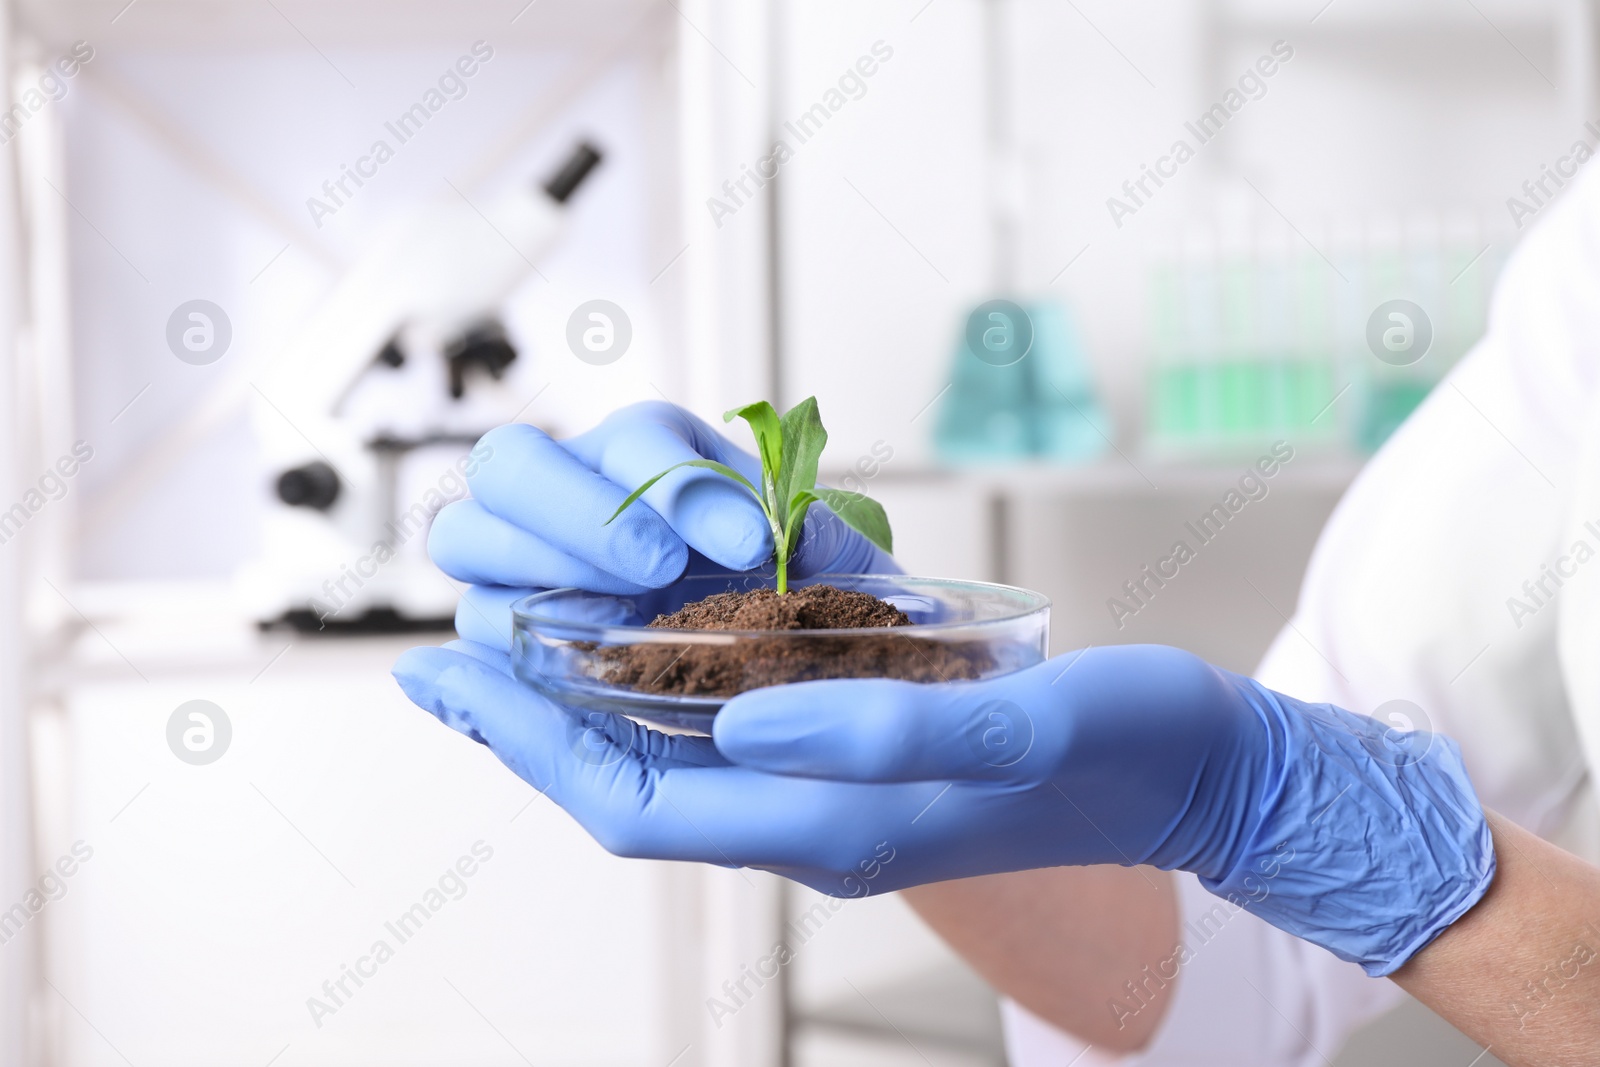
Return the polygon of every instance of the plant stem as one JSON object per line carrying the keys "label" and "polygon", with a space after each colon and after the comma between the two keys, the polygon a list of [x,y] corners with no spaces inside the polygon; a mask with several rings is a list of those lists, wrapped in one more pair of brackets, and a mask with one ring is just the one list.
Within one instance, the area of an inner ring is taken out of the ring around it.
{"label": "plant stem", "polygon": [[762,481],[766,496],[760,502],[773,534],[774,544],[774,558],[776,566],[776,592],[780,595],[787,593],[787,572],[788,542],[787,523],[776,493],[776,472],[763,467]]}

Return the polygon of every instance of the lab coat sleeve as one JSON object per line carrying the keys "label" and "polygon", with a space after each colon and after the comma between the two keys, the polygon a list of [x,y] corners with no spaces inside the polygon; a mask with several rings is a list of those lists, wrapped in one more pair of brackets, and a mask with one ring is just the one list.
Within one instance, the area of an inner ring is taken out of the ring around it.
{"label": "lab coat sleeve", "polygon": [[[1546,837],[1573,817],[1589,770],[1560,671],[1555,607],[1563,593],[1549,571],[1577,553],[1573,540],[1576,467],[1600,372],[1600,170],[1591,168],[1565,198],[1546,209],[1510,258],[1495,291],[1487,334],[1365,468],[1330,519],[1313,554],[1291,625],[1284,627],[1256,675],[1264,684],[1302,699],[1329,702],[1406,727],[1448,734],[1459,743],[1482,803]],[[1401,999],[1398,989],[1242,913],[1180,972],[1169,1012],[1149,1049],[1122,1062],[1147,1067],[1224,1063],[1237,1067],[1283,1067],[1332,1058],[1354,1030]],[[1008,1006],[1008,1038],[1015,1067],[1073,1062],[1048,1024]],[[1185,924],[1212,905],[1193,877],[1179,874]],[[1600,557],[1600,533],[1592,533],[1590,549]]]}

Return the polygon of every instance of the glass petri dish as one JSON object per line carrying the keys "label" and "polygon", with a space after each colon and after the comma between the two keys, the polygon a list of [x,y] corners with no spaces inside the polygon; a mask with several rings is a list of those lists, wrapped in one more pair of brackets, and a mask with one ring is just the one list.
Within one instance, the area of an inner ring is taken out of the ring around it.
{"label": "glass petri dish", "polygon": [[665,589],[638,595],[616,595],[566,588],[535,594],[513,604],[512,659],[518,678],[552,700],[568,706],[617,713],[673,727],[709,731],[716,712],[736,694],[764,686],[828,678],[888,677],[922,683],[990,679],[1041,663],[1047,654],[1050,601],[1039,593],[999,584],[897,575],[820,575],[791,583],[792,589],[820,583],[868,593],[897,606],[913,620],[910,626],[823,630],[739,631],[649,628],[650,620],[716,593],[774,587],[770,575],[690,576]]}

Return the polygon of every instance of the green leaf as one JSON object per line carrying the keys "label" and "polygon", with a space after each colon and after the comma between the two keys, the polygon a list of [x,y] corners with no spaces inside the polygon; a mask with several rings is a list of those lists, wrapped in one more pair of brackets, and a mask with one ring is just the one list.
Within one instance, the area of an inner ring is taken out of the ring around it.
{"label": "green leaf", "polygon": [[[782,474],[783,434],[781,421],[774,408],[765,400],[730,410],[724,414],[724,422],[730,422],[736,417],[742,417],[748,422],[755,436],[763,468],[763,495],[770,488],[775,495],[777,482]],[[782,506],[781,497],[774,496],[768,509],[774,513],[779,513]],[[770,503],[764,497],[763,504]]]}
{"label": "green leaf", "polygon": [[811,490],[815,487],[819,460],[828,438],[820,418],[815,397],[808,397],[783,415],[781,421],[782,460],[776,483],[778,499],[791,508],[797,494]]}
{"label": "green leaf", "polygon": [[797,546],[796,540],[802,527],[805,514],[810,505],[820,498],[811,490],[798,490],[791,501],[785,521],[783,541],[778,558],[786,561],[792,556]]}
{"label": "green leaf", "polygon": [[699,467],[713,470],[741,484],[752,493],[766,512],[766,505],[760,492],[739,472],[719,462],[705,459],[696,459],[676,464],[659,473],[634,490],[603,525],[608,525],[656,483],[668,474],[683,467]]}
{"label": "green leaf", "polygon": [[892,535],[886,515],[882,506],[863,494],[849,491],[817,487],[814,493],[845,523],[866,537],[874,544],[885,552],[892,553]]}

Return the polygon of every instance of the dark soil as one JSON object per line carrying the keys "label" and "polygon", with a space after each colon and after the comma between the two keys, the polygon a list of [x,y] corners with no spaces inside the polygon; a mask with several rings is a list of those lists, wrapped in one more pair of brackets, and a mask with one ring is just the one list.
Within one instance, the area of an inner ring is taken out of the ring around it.
{"label": "dark soil", "polygon": [[912,622],[900,609],[869,594],[822,585],[796,589],[780,596],[770,589],[716,594],[652,621],[648,626],[659,629],[756,631],[887,630],[887,634],[820,636],[809,640],[751,637],[730,645],[694,645],[654,644],[599,648],[600,680],[640,691],[672,695],[729,697],[748,690],[778,684],[829,678],[885,677],[922,683],[975,679],[994,664],[985,643],[938,641],[893,631]]}
{"label": "dark soil", "polygon": [[826,584],[791,590],[782,596],[768,589],[716,594],[688,605],[673,614],[659,616],[648,625],[652,628],[707,630],[791,630],[846,629],[911,625],[911,619],[898,608],[870,594],[843,590]]}

